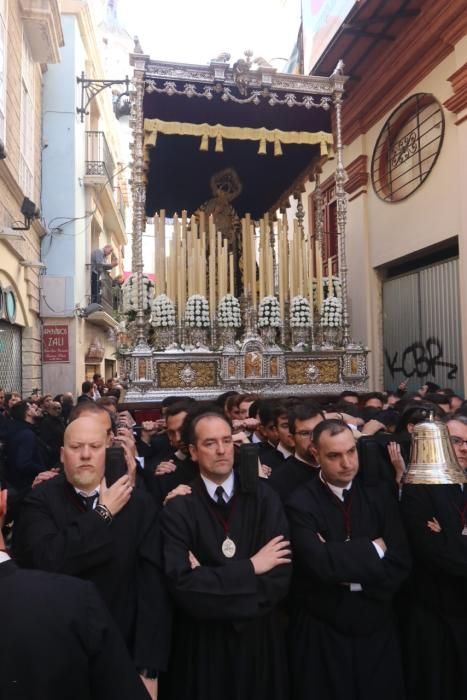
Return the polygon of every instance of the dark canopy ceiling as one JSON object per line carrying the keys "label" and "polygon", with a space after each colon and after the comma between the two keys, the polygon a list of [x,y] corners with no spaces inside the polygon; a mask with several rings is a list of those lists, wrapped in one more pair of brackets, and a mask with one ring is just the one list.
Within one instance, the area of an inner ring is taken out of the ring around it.
{"label": "dark canopy ceiling", "polygon": [[[242,193],[232,203],[239,216],[249,213],[257,219],[271,208],[313,160],[320,155],[319,146],[282,144],[283,156],[274,156],[272,143],[267,144],[267,155],[258,155],[258,142],[223,139],[223,152],[215,152],[212,138],[207,151],[200,151],[200,138],[193,136],[166,135],[158,133],[156,147],[149,150],[150,155],[146,195],[146,215],[153,216],[159,209],[165,209],[168,216],[185,209],[191,214],[211,197],[210,180],[214,174],[226,168],[235,168],[242,184]],[[218,93],[211,99],[154,93],[144,95],[144,118],[191,123],[258,128],[279,129],[284,131],[331,132],[330,112],[318,107],[310,108],[281,105],[270,106],[265,98],[258,104],[237,104],[231,100],[223,101]],[[163,87],[164,81],[155,81],[156,85]],[[283,99],[285,95],[275,90],[278,97]],[[182,90],[184,85],[177,82],[177,89]],[[234,87],[230,92],[240,98]]]}

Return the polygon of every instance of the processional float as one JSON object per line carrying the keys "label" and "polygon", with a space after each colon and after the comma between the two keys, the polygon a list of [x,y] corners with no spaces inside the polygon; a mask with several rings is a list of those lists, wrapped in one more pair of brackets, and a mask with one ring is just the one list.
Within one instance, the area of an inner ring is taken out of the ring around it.
{"label": "processional float", "polygon": [[[340,65],[329,78],[278,73],[261,59],[254,61],[250,52],[230,66],[227,53],[205,66],[154,61],[137,51],[130,57],[134,68],[131,122],[132,132],[133,274],[125,283],[123,294],[126,317],[119,334],[120,373],[127,383],[126,401],[157,401],[169,394],[194,394],[205,399],[229,389],[281,395],[333,394],[346,389],[366,390],[368,350],[352,341],[349,323],[345,242],[346,202],[341,113],[345,78]],[[335,191],[338,249],[334,260],[323,261],[324,205],[320,179],[322,162],[329,157],[335,158]],[[155,285],[144,275],[143,237],[151,229],[155,237]],[[301,199],[306,180],[315,180],[311,207]],[[330,127],[333,110],[335,138]]]}

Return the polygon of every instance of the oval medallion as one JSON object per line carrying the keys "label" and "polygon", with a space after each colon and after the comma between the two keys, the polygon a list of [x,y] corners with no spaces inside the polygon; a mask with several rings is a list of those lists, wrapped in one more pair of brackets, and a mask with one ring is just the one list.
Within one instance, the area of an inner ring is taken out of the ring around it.
{"label": "oval medallion", "polygon": [[222,552],[226,558],[232,558],[235,554],[236,550],[236,546],[234,542],[228,537],[226,537],[226,538],[222,544]]}

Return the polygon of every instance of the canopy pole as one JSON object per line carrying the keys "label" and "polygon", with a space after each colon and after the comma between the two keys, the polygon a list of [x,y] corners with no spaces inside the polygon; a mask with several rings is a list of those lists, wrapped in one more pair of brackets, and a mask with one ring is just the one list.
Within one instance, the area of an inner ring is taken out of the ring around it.
{"label": "canopy pole", "polygon": [[133,81],[134,93],[132,104],[132,121],[133,133],[132,154],[133,158],[132,167],[133,236],[133,269],[136,274],[137,294],[136,337],[136,345],[142,347],[147,346],[146,339],[144,313],[144,294],[143,275],[144,267],[142,245],[143,235],[146,220],[145,211],[145,195],[144,136],[144,126],[143,103],[145,84],[145,73],[146,61],[150,57],[139,53],[135,53],[131,56],[134,69]]}
{"label": "canopy pole", "polygon": [[347,196],[345,190],[345,183],[348,178],[344,167],[343,154],[342,125],[342,98],[344,89],[343,68],[343,61],[339,62],[331,77],[333,84],[333,100],[336,118],[336,168],[335,175],[337,215],[337,230],[339,242],[339,273],[341,280],[343,333],[343,346],[347,347],[351,342],[350,335],[350,325],[348,307],[348,290],[347,277],[348,269],[346,259],[346,232],[347,210]]}

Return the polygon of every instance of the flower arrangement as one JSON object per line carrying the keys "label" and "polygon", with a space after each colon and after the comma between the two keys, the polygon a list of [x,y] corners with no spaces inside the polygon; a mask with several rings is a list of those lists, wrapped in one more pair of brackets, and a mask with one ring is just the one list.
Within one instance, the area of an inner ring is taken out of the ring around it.
{"label": "flower arrangement", "polygon": [[241,314],[240,305],[238,299],[231,294],[227,294],[221,298],[218,307],[218,325],[222,328],[239,328],[241,325]]}
{"label": "flower arrangement", "polygon": [[204,296],[195,294],[188,298],[185,309],[185,321],[187,326],[191,328],[203,328],[205,329],[210,327],[209,307],[207,299]]}
{"label": "flower arrangement", "polygon": [[275,296],[266,296],[260,302],[258,314],[258,325],[260,328],[267,327],[271,327],[276,328],[281,326],[281,320],[279,302]]}
{"label": "flower arrangement", "polygon": [[325,299],[322,303],[320,325],[323,327],[336,328],[340,328],[342,324],[342,303],[339,298],[332,296]]}
{"label": "flower arrangement", "polygon": [[175,308],[173,302],[164,294],[159,294],[152,302],[152,311],[151,322],[154,327],[172,327],[176,325]]}
{"label": "flower arrangement", "polygon": [[[126,313],[137,312],[138,306],[137,275],[133,274],[122,284],[122,300],[123,312]],[[143,275],[143,311],[149,310],[150,308],[153,295],[154,283],[145,275]]]}
{"label": "flower arrangement", "polygon": [[308,328],[312,325],[312,321],[309,302],[304,296],[299,295],[292,298],[290,309],[290,324],[291,328]]}

